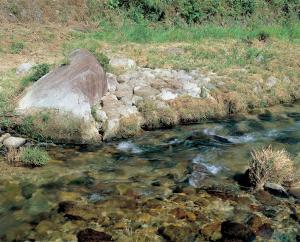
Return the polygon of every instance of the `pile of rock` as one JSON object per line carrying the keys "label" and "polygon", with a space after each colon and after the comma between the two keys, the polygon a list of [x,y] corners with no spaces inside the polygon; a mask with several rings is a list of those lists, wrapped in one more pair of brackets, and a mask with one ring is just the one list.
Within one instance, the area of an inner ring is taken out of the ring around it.
{"label": "pile of rock", "polygon": [[156,69],[142,68],[137,66],[134,60],[123,58],[112,58],[110,64],[113,68],[122,69],[123,74],[117,75],[110,73],[105,74],[101,66],[93,55],[85,50],[78,50],[70,55],[70,64],[62,66],[48,74],[32,85],[22,98],[21,97],[17,107],[17,112],[26,116],[33,113],[52,109],[70,113],[81,120],[85,124],[81,131],[80,137],[83,142],[92,142],[111,139],[118,136],[118,132],[121,120],[125,118],[130,118],[139,127],[143,126],[143,115],[139,112],[138,107],[139,102],[146,100],[153,100],[161,107],[168,107],[168,102],[181,96],[189,96],[195,98],[211,98],[210,94],[210,90],[215,88],[211,81],[216,75],[213,73],[207,76],[196,70],[188,72],[183,70]]}
{"label": "pile of rock", "polygon": [[153,100],[161,107],[169,107],[168,102],[181,96],[189,96],[195,98],[211,98],[209,93],[211,89],[215,88],[211,81],[215,76],[214,72],[209,76],[205,76],[199,70],[194,70],[189,72],[182,70],[157,69],[143,68],[136,66],[133,60],[121,58],[120,60],[114,59],[110,64],[115,68],[122,68],[124,73],[120,75],[115,75],[111,73],[107,73],[108,91],[101,101],[101,105],[97,105],[96,120],[100,123],[99,125],[103,130],[104,136],[104,140],[117,136],[120,120],[125,117],[136,117],[142,126],[143,120],[142,115],[137,108],[140,101],[147,100]]}

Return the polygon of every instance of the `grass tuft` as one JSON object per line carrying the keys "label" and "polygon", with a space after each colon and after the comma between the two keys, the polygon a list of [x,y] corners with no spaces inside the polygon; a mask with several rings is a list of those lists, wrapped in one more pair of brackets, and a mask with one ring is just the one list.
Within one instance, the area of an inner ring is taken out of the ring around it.
{"label": "grass tuft", "polygon": [[27,147],[21,150],[20,160],[25,166],[34,167],[38,167],[46,165],[50,159],[46,151],[39,149],[41,148],[33,147],[35,148],[29,147]]}
{"label": "grass tuft", "polygon": [[254,188],[258,190],[262,190],[267,182],[270,182],[282,185],[285,182],[293,180],[294,170],[294,164],[286,150],[273,150],[271,146],[259,150],[254,150],[251,154],[252,158],[249,163],[249,175],[250,181]]}
{"label": "grass tuft", "polygon": [[156,101],[149,99],[148,99],[141,101],[138,105],[139,111],[143,114],[144,122],[142,126],[144,129],[149,130],[160,128],[170,128],[178,124],[178,117],[176,113],[171,107],[166,105],[164,106],[159,106],[159,103],[155,102]]}
{"label": "grass tuft", "polygon": [[120,121],[118,130],[116,136],[119,138],[126,138],[133,137],[138,135],[142,132],[140,119],[138,116],[134,115],[129,115],[131,116],[121,118]]}
{"label": "grass tuft", "polygon": [[10,47],[10,53],[13,54],[17,54],[21,53],[25,46],[23,42],[13,42]]}
{"label": "grass tuft", "polygon": [[47,74],[50,70],[50,65],[45,63],[41,64],[39,64],[33,67],[31,74],[21,80],[22,83],[24,87],[33,82],[35,82],[39,80],[42,77]]}

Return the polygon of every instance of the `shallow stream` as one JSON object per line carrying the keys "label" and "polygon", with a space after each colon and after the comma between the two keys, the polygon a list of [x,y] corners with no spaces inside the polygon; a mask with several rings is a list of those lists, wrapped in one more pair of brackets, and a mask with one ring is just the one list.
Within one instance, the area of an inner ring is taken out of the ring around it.
{"label": "shallow stream", "polygon": [[209,241],[229,239],[233,236],[229,231],[241,230],[245,231],[241,238],[246,241],[300,241],[300,202],[294,197],[279,197],[266,192],[252,193],[238,183],[238,175],[246,171],[252,149],[270,145],[276,148],[285,148],[290,153],[296,164],[298,171],[300,167],[300,102],[293,105],[275,107],[258,114],[249,115],[232,119],[178,127],[173,129],[146,132],[140,137],[124,141],[107,143],[97,147],[66,147],[56,146],[47,148],[52,159],[48,165],[42,168],[31,169],[8,166],[4,160],[0,161],[2,173],[0,180],[0,241],[77,241],[77,233],[87,228],[105,232],[117,241]]}

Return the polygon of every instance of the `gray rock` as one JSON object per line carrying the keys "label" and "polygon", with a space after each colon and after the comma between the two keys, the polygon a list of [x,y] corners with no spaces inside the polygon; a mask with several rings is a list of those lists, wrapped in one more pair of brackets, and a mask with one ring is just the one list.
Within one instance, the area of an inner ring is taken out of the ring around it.
{"label": "gray rock", "polygon": [[19,137],[9,137],[4,140],[3,145],[8,148],[18,148],[25,144],[26,140],[26,139]]}
{"label": "gray rock", "polygon": [[119,85],[118,90],[114,93],[117,98],[119,99],[126,98],[131,99],[133,95],[133,88],[127,84],[125,83],[123,83]]}
{"label": "gray rock", "polygon": [[107,73],[106,76],[107,76],[108,90],[110,92],[115,92],[117,90],[118,84],[117,78],[116,75],[109,73]]}
{"label": "gray rock", "polygon": [[134,95],[136,95],[142,97],[146,97],[148,98],[156,95],[160,93],[159,91],[151,87],[147,86],[138,86],[134,88]]}
{"label": "gray rock", "polygon": [[165,101],[172,100],[178,97],[178,94],[176,94],[170,91],[163,89],[165,90],[162,90],[161,94],[158,96],[160,99]]}
{"label": "gray rock", "polygon": [[97,122],[105,123],[106,122],[108,118],[105,112],[106,111],[101,110],[97,110],[96,113],[96,117],[95,117]]}
{"label": "gray rock", "polygon": [[32,69],[33,65],[34,64],[28,63],[23,63],[17,68],[16,73],[18,75],[22,75],[27,73]]}
{"label": "gray rock", "polygon": [[136,67],[136,62],[134,60],[126,58],[124,58],[120,57],[122,58],[115,57],[117,58],[112,58],[109,63],[112,67],[117,68],[128,69],[132,69]]}
{"label": "gray rock", "polygon": [[70,57],[70,64],[68,65],[62,66],[43,77],[32,85],[18,102],[16,111],[20,114],[27,115],[34,111],[47,110],[56,110],[60,112],[65,112],[69,113],[85,122],[84,129],[82,132],[82,140],[98,140],[99,136],[91,112],[93,106],[100,102],[101,99],[107,91],[107,82],[104,70],[93,55],[86,50],[77,50],[72,53]]}
{"label": "gray rock", "polygon": [[201,89],[201,95],[199,95],[203,98],[211,98],[210,92],[207,88],[203,86]]}
{"label": "gray rock", "polygon": [[5,140],[6,139],[12,136],[8,133],[6,133],[4,134],[0,137],[0,144],[4,142]]}
{"label": "gray rock", "polygon": [[267,182],[264,186],[264,189],[268,191],[272,194],[279,196],[288,196],[288,193],[284,187],[279,184]]}
{"label": "gray rock", "polygon": [[278,80],[276,77],[272,76],[268,78],[266,82],[266,84],[267,88],[271,89],[272,88],[277,84]]}
{"label": "gray rock", "polygon": [[189,82],[185,82],[183,85],[183,89],[186,94],[190,96],[195,97],[195,98],[200,97],[201,93],[201,89],[197,84]]}

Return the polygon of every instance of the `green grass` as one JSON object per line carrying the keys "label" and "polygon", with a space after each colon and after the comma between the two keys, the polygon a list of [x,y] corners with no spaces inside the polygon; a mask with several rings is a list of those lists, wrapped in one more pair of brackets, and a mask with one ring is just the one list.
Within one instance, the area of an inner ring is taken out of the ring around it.
{"label": "green grass", "polygon": [[182,27],[176,26],[166,27],[162,25],[155,25],[152,27],[145,23],[142,24],[125,22],[122,26],[117,27],[107,23],[102,23],[99,30],[91,33],[73,32],[73,37],[78,40],[90,39],[114,42],[154,43],[177,42],[196,42],[205,39],[254,39],[259,37],[260,33],[264,32],[265,33],[272,38],[275,38],[289,40],[300,40],[300,24],[281,25],[261,26],[246,27],[239,25],[235,25],[226,27],[222,27],[218,25],[211,24],[201,25],[194,25]]}
{"label": "green grass", "polygon": [[17,54],[21,53],[25,46],[23,42],[13,42],[10,47],[10,53],[13,54]]}
{"label": "green grass", "polygon": [[24,78],[23,78],[21,82],[22,82],[23,86],[27,86],[29,83],[34,82],[38,80],[45,75],[50,71],[50,65],[45,63],[41,64],[39,64],[33,67],[33,70],[29,75]]}
{"label": "green grass", "polygon": [[31,148],[33,147],[26,147],[25,149],[21,151],[21,158],[20,156],[21,161],[24,165],[32,167],[36,167],[43,166],[47,164],[50,158],[47,153],[47,152],[37,147]]}

